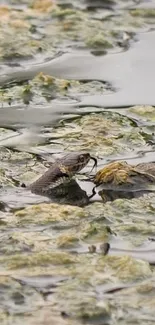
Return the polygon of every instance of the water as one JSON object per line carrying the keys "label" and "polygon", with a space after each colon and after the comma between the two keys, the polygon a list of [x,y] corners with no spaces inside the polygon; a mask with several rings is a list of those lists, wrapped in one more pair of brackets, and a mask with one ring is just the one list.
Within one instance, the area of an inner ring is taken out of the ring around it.
{"label": "water", "polygon": [[[90,1],[36,0],[30,5],[29,1],[8,1],[0,5],[0,46],[1,50],[0,59],[0,181],[0,320],[1,324],[53,324],[66,325],[70,322],[74,325],[87,324],[146,324],[152,324],[154,320],[154,281],[155,247],[154,243],[155,223],[154,219],[155,203],[154,189],[148,190],[147,186],[134,191],[116,191],[102,186],[95,189],[92,179],[97,171],[110,162],[124,160],[131,164],[154,162],[155,97],[154,92],[155,22],[155,1]],[[98,167],[92,171],[91,163],[67,185],[60,186],[52,192],[50,197],[37,196],[21,186],[22,182],[27,185],[40,176],[63,152],[86,151],[98,159]],[[110,248],[106,256],[102,248],[104,243],[109,243]]]}

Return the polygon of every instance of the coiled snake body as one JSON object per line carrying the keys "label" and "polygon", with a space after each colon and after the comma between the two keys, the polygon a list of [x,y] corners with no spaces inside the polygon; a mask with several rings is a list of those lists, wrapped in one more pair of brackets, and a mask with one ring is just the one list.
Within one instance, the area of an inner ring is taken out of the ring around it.
{"label": "coiled snake body", "polygon": [[94,160],[94,167],[97,163],[97,161],[95,158],[91,157],[89,153],[76,153],[78,152],[74,153],[67,154],[63,157],[61,159],[57,159],[49,169],[37,180],[28,186],[28,190],[29,188],[33,193],[38,194],[42,194],[55,187],[71,179],[71,177],[81,170],[86,166],[90,159]]}

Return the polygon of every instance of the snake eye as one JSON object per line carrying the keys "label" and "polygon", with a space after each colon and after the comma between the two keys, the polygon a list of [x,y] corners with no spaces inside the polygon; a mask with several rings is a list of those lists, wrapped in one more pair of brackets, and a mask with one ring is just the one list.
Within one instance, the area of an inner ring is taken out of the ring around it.
{"label": "snake eye", "polygon": [[85,156],[84,155],[80,155],[79,160],[82,164],[85,160]]}

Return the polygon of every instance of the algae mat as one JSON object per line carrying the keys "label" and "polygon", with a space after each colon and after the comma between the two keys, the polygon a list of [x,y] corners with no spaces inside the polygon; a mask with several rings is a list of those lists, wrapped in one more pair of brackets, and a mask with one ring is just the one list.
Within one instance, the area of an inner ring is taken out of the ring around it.
{"label": "algae mat", "polygon": [[[78,1],[48,0],[6,0],[0,7],[0,156],[0,323],[5,325],[34,324],[76,325],[87,324],[154,324],[155,258],[155,191],[139,196],[133,195],[129,197],[111,195],[97,196],[89,200],[92,190],[92,183],[85,180],[92,167],[91,163],[73,180],[69,191],[51,199],[34,195],[21,186],[22,182],[28,184],[41,175],[54,160],[65,152],[87,151],[98,159],[98,169],[102,168],[108,161],[125,160],[132,164],[154,161],[155,126],[154,89],[154,53],[155,1],[132,1],[112,0],[101,1],[82,0]],[[110,243],[110,251],[105,255],[105,243]]]}

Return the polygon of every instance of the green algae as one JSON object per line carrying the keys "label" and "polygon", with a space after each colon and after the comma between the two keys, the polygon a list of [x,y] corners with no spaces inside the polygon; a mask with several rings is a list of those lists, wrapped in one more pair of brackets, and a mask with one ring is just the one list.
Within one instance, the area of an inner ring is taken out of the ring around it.
{"label": "green algae", "polygon": [[0,100],[1,104],[7,103],[11,104],[19,102],[23,103],[26,105],[30,104],[31,102],[35,104],[40,101],[40,102],[45,103],[50,101],[57,97],[58,98],[63,98],[64,96],[67,98],[72,98],[72,96],[78,96],[82,94],[89,93],[93,94],[94,93],[103,93],[103,91],[106,91],[107,86],[103,84],[103,82],[96,81],[84,82],[80,81],[59,79],[52,76],[44,74],[41,72],[36,75],[33,79],[28,82],[21,84],[16,85],[16,83],[10,84],[10,87],[6,87],[0,90]]}
{"label": "green algae", "polygon": [[71,248],[76,247],[76,246],[78,242],[79,241],[77,236],[73,235],[67,235],[67,234],[65,235],[61,234],[63,235],[59,235],[57,239],[57,247],[60,248]]}
{"label": "green algae", "polygon": [[76,17],[75,14],[76,16],[76,10],[70,9],[61,9],[61,8],[57,6],[53,11],[52,15],[56,17],[60,17],[61,18],[71,16],[69,15]]}
{"label": "green algae", "polygon": [[[20,306],[21,310],[21,314],[27,311],[26,306],[23,308],[24,304],[25,305],[31,304],[31,308],[34,309],[43,304],[43,300],[41,296],[34,289],[27,286],[23,286],[14,279],[8,276],[2,276],[1,274],[0,278],[1,296],[0,318],[1,323],[7,324],[9,320],[11,324],[13,318],[13,314],[16,314],[15,309],[13,313],[13,306]],[[19,313],[20,315],[20,310]]]}
{"label": "green algae", "polygon": [[80,238],[86,242],[93,242],[108,241],[109,237],[109,232],[107,226],[101,225],[97,223],[93,222],[91,224],[87,224],[81,228],[81,234]]}
{"label": "green algae", "polygon": [[117,114],[109,112],[105,112],[101,113],[97,113],[87,114],[81,118],[77,118],[66,125],[58,127],[53,133],[59,138],[60,145],[62,141],[61,137],[65,138],[66,147],[70,146],[70,150],[75,150],[75,145],[77,151],[84,149],[94,152],[100,152],[100,154],[104,156],[108,156],[113,154],[120,153],[124,152],[124,150],[128,151],[132,151],[134,146],[137,147],[145,144],[145,140],[141,134],[140,128],[134,130],[131,124],[130,120]]}
{"label": "green algae", "polygon": [[112,48],[112,44],[106,39],[104,34],[102,33],[100,33],[94,36],[90,36],[92,37],[86,39],[86,45],[90,48],[101,48],[99,47],[108,48]]}
{"label": "green algae", "polygon": [[21,96],[20,96],[22,99],[24,103],[25,105],[26,103],[26,105],[30,103],[30,102],[33,98],[33,93],[31,89],[32,88],[31,85],[27,85],[24,87],[23,88],[21,92]]}
{"label": "green algae", "polygon": [[[64,287],[64,292],[57,292],[56,297],[59,302],[60,306],[60,309],[65,308],[66,312],[73,316],[77,318],[81,318],[84,320],[90,320],[88,319],[94,320],[99,317],[100,317],[104,320],[105,320],[110,317],[110,307],[108,303],[105,303],[102,307],[102,308],[98,306],[98,302],[96,296],[95,298],[95,294],[91,294],[90,296],[87,295],[81,287],[80,293],[78,287],[77,290],[72,288],[73,287],[69,286],[65,288]],[[66,298],[66,301],[65,306],[63,302]],[[73,297],[75,297],[74,301]]]}
{"label": "green algae", "polygon": [[129,107],[128,111],[133,113],[136,115],[134,116],[139,116],[145,120],[151,121],[154,122],[155,120],[155,107],[151,106],[134,106],[130,108]]}
{"label": "green algae", "polygon": [[[73,216],[73,213],[78,215],[77,210],[80,214],[80,224],[74,229],[75,220],[71,230],[64,228],[62,233],[52,230],[52,238],[49,228],[43,234],[32,232],[23,234],[18,232],[12,234],[12,240],[9,245],[16,243],[16,248],[20,242],[29,246],[31,252],[22,253],[24,252],[16,253],[0,258],[1,270],[16,275],[29,274],[36,275],[44,273],[54,275],[62,274],[68,277],[67,283],[63,283],[56,288],[51,301],[49,296],[50,304],[54,311],[61,310],[73,317],[78,319],[91,320],[96,320],[101,317],[106,320],[110,318],[113,313],[113,309],[110,302],[107,300],[103,304],[103,300],[97,296],[95,287],[107,285],[118,284],[121,282],[126,283],[136,281],[141,281],[153,275],[149,263],[127,256],[104,256],[98,253],[90,254],[89,252],[81,254],[64,253],[62,249],[76,248],[76,245],[81,244],[81,238],[85,245],[89,239],[95,243],[97,243],[101,241],[109,231],[100,221],[109,216],[113,219],[114,223],[110,226],[114,229],[121,225],[118,217],[119,213],[122,220],[128,220],[128,209],[124,206],[123,201],[113,203],[113,211],[111,204],[94,203],[84,209],[66,206],[61,207],[52,203],[48,209],[46,205],[35,206],[34,208],[30,207],[15,213],[16,218],[26,218],[31,215],[31,220],[40,214],[44,220],[44,213],[48,211],[48,214],[53,212],[60,222],[65,218],[68,223]],[[130,216],[135,216],[135,206],[138,204],[143,212],[145,204],[153,218],[153,203],[151,196],[148,201],[144,203],[144,199],[133,201],[133,210],[130,210]],[[81,211],[87,217],[81,218]],[[126,227],[126,240],[127,234],[131,235]],[[130,205],[130,201],[126,200],[126,205]],[[52,251],[56,247],[61,251]],[[97,220],[91,224],[92,220]],[[152,204],[149,208],[151,200]],[[32,227],[32,222],[29,226]],[[118,233],[121,233],[118,228]]]}
{"label": "green algae", "polygon": [[[154,213],[155,209],[155,198],[153,193],[133,200],[118,199],[113,202],[95,202],[84,208],[72,207],[68,205],[50,204],[35,204],[17,211],[0,212],[0,229],[1,233],[0,244],[0,289],[5,285],[9,287],[1,297],[1,301],[6,300],[10,303],[11,307],[6,304],[0,306],[0,319],[2,324],[12,324],[49,325],[53,324],[60,325],[81,325],[81,318],[87,324],[102,322],[120,324],[137,323],[146,324],[146,317],[154,317],[154,283],[150,279],[154,274],[154,267],[150,267],[147,262],[127,256],[103,256],[102,252],[98,250],[100,244],[108,241],[114,248],[117,241],[122,240],[122,244],[132,249],[148,242],[148,236],[153,236],[155,229]],[[51,57],[59,50],[75,46],[90,49],[115,47],[116,43],[122,40],[122,32],[135,32],[143,26],[151,23],[151,18],[143,15],[134,16],[132,11],[127,10],[112,18],[99,20],[94,18],[96,13],[87,10],[65,9],[55,5],[52,1],[39,0],[31,2],[21,1],[29,5],[23,10],[1,9],[0,36],[1,51],[0,60],[6,62],[19,62],[23,59],[27,58],[31,59],[41,51]],[[115,154],[124,154],[131,153],[139,147],[143,148],[147,147],[146,140],[142,133],[143,125],[138,127],[128,118],[112,112],[104,112],[84,115],[76,119],[60,122],[55,129],[49,127],[44,131],[59,138],[60,142],[56,149],[71,151],[84,149],[103,157]],[[0,102],[25,104],[34,103],[42,103],[57,98],[78,98],[83,94],[101,94],[107,90],[108,86],[100,81],[91,81],[87,82],[59,79],[40,73],[31,80],[22,84],[10,84],[0,92]],[[18,180],[28,182],[45,170],[43,164],[32,155],[25,152],[19,152],[4,149],[0,152],[1,164],[0,176],[3,180],[3,184],[10,185],[12,181],[10,175]],[[22,285],[17,281],[10,279],[10,275],[14,277],[48,275],[55,277],[61,275],[67,277],[67,281],[62,281],[60,285],[47,288],[43,284],[42,292],[32,289],[30,285]],[[154,107],[140,106],[125,110],[138,118],[154,122]],[[134,286],[106,296],[103,291],[123,284]],[[96,249],[90,255],[89,244],[93,244]],[[11,135],[4,128],[0,135]],[[46,148],[52,149],[56,146],[51,143]],[[39,37],[41,31],[43,38]],[[17,36],[14,43],[15,32]]]}
{"label": "green algae", "polygon": [[[124,288],[122,292],[119,292],[114,295],[111,302],[114,307],[119,309],[121,305],[122,310],[126,313],[125,321],[129,322],[128,321],[128,317],[130,317],[130,321],[138,323],[137,322],[137,320],[140,324],[142,320],[147,318],[149,324],[152,324],[154,320],[153,317],[153,306],[154,300],[153,296],[154,288],[154,279],[153,282],[153,286],[152,283],[152,278],[149,282],[148,280],[148,287],[145,282],[140,285],[138,285],[134,287],[128,288]],[[142,291],[140,295],[139,293],[141,288],[142,288]],[[150,294],[150,289],[152,292],[152,294]],[[131,299],[128,299],[130,295]]]}
{"label": "green algae", "polygon": [[[48,52],[54,55],[56,46],[58,49],[62,44],[66,44],[68,41],[74,44],[75,40],[80,47],[82,45],[91,48],[102,47],[106,48],[113,47],[119,39],[118,35],[121,28],[125,32],[133,30],[136,31],[138,27],[144,24],[143,16],[153,16],[153,10],[138,10],[140,9],[131,10],[129,15],[127,11],[124,16],[119,15],[110,19],[96,20],[90,12],[67,8],[65,9],[53,2],[45,0],[47,1],[36,1],[30,4],[28,3],[29,7],[25,7],[24,10],[19,11],[8,6],[0,6],[1,24],[1,32],[4,37],[0,37],[1,57],[2,59],[9,60],[15,59],[17,61],[26,57],[31,58],[40,52]],[[44,38],[39,37],[40,35],[37,25],[41,24],[44,19],[50,20],[41,27]],[[16,42],[13,42],[14,34],[16,34]],[[134,19],[133,15],[137,15],[138,19]],[[36,23],[32,22],[35,16]],[[140,12],[145,12],[141,16]],[[116,33],[112,33],[115,29]],[[149,18],[147,22],[149,25]]]}
{"label": "green algae", "polygon": [[[6,37],[0,37],[1,59],[10,60],[11,58],[18,60],[26,58],[31,58],[40,52],[48,52],[54,55],[56,46],[58,49],[62,44],[66,44],[68,41],[74,44],[75,39],[80,46],[82,43],[84,47],[94,48],[102,47],[105,48],[111,48],[117,41],[117,36],[113,34],[113,30],[116,29],[116,24],[124,25],[124,30],[126,31],[126,26],[128,21],[128,28],[134,25],[138,25],[138,21],[132,20],[130,15],[126,16],[123,21],[118,23],[117,20],[105,21],[96,20],[89,12],[68,8],[64,9],[57,5],[51,1],[48,0],[44,1],[34,1],[34,3],[28,4],[30,6],[24,8],[24,10],[19,11],[8,6],[0,6],[1,26],[0,27],[2,34]],[[42,29],[43,38],[39,37],[41,32],[37,28],[46,18],[48,22],[42,25]],[[16,42],[13,41],[15,33],[16,35]],[[34,16],[37,21],[34,25]],[[5,29],[4,26],[4,21],[5,23]]]}
{"label": "green algae", "polygon": [[135,10],[131,10],[130,13],[133,17],[140,17],[138,16],[142,17],[149,18],[154,18],[155,16],[155,9],[133,9]]}
{"label": "green algae", "polygon": [[99,261],[100,267],[102,264],[107,268],[109,268],[109,272],[116,272],[115,275],[117,277],[123,281],[124,280],[125,282],[128,281],[135,279],[135,280],[138,279],[147,277],[152,274],[149,264],[145,262],[140,260],[136,260],[128,256],[125,256],[121,258],[119,257],[110,256],[106,256],[106,257],[100,259]]}
{"label": "green algae", "polygon": [[122,141],[124,141],[129,144],[130,142],[133,146],[136,145],[138,146],[145,145],[145,143],[146,143],[144,138],[142,134],[141,134],[139,130],[135,130],[134,127],[131,132],[131,130],[129,131],[124,131],[124,133],[123,134],[118,136],[121,140],[121,136],[122,137]]}
{"label": "green algae", "polygon": [[[1,149],[0,155],[1,163],[0,173],[1,177],[1,184],[6,186],[7,184],[10,188],[10,186],[19,185],[19,182],[31,180],[36,176],[35,167],[36,169],[37,165],[41,165],[36,163],[33,155],[29,153],[25,152],[15,151],[2,146]],[[12,136],[16,135],[8,130],[4,133],[2,128],[0,132],[2,136],[2,143],[5,138],[10,138],[10,140]],[[33,167],[34,170],[32,170],[32,165]]]}
{"label": "green algae", "polygon": [[15,269],[27,267],[43,266],[51,264],[54,265],[72,264],[76,262],[76,257],[72,257],[72,256],[66,253],[60,252],[62,253],[56,252],[51,252],[42,251],[42,252],[30,255],[28,255],[18,254],[8,258],[2,258],[1,260],[2,264],[3,262],[6,263],[8,269]]}
{"label": "green algae", "polygon": [[[32,4],[31,8],[27,8],[23,11],[12,10],[9,6],[0,8],[0,13],[2,22],[0,27],[1,31],[5,37],[0,36],[1,58],[6,60],[15,59],[19,60],[32,57],[40,51],[47,51],[55,53],[55,46],[60,46],[61,44],[69,39],[73,41],[78,38],[87,43],[87,35],[89,35],[93,27],[94,31],[94,36],[97,29],[97,26],[103,29],[103,24],[94,20],[93,24],[89,22],[89,15],[86,13],[82,13],[78,10],[62,9],[58,6],[54,5],[51,1],[46,1],[46,3],[40,1],[36,1],[36,3]],[[37,15],[38,25],[42,20],[44,18],[53,18],[53,22],[45,25],[43,28],[44,34],[44,38],[34,39],[34,33],[37,37],[39,34],[37,30],[33,30],[33,18],[36,17],[36,11]],[[103,45],[109,47],[108,39]],[[103,43],[103,40],[94,41],[94,43]],[[16,42],[13,41],[13,37],[16,32]],[[3,21],[5,21],[5,30],[4,27]],[[72,29],[72,24],[75,28]],[[80,19],[81,24],[78,23]],[[71,25],[71,32],[69,27]],[[63,26],[62,23],[62,18],[63,20]],[[57,23],[54,21],[57,20]]]}
{"label": "green algae", "polygon": [[58,309],[63,310],[68,314],[77,318],[88,319],[95,319],[98,317],[109,318],[111,315],[111,310],[109,302],[107,301],[100,308],[99,302],[103,300],[98,298],[95,288],[97,286],[102,285],[110,281],[113,282],[115,277],[115,281],[121,280],[127,282],[132,280],[141,279],[145,279],[147,276],[152,274],[148,263],[141,261],[135,261],[134,259],[127,257],[118,258],[114,257],[110,257],[94,256],[92,264],[92,257],[84,255],[78,258],[78,264],[75,268],[74,264],[70,270],[72,275],[77,278],[74,282],[70,279],[62,286],[57,288],[55,295],[52,298],[51,303],[54,309]]}
{"label": "green algae", "polygon": [[23,252],[23,251],[28,252],[39,252],[43,250],[47,250],[52,247],[54,247],[55,239],[54,239],[49,236],[31,231],[32,232],[25,232],[19,233],[14,231],[14,233],[12,230],[12,234],[8,236],[7,235],[2,238],[1,243],[1,252],[3,252],[3,254],[7,255],[15,253],[17,254]]}
{"label": "green algae", "polygon": [[1,168],[0,169],[0,187],[2,187],[6,185],[11,186],[9,187],[13,187],[17,185],[18,185],[18,181],[17,181],[10,175],[6,175],[8,174],[6,170]]}
{"label": "green algae", "polygon": [[44,224],[52,222],[68,221],[73,221],[80,220],[87,217],[87,214],[82,208],[63,205],[60,206],[59,204],[52,203],[50,204],[46,204],[34,205],[26,208],[15,213],[16,218],[18,218],[18,224],[20,225],[28,223],[38,224]]}
{"label": "green algae", "polygon": [[[7,88],[1,89],[0,96],[0,101],[3,105],[4,102],[11,104],[18,102],[24,103],[26,105],[30,104],[30,102],[36,103],[40,101],[42,103],[50,101],[56,97],[60,97],[60,98],[64,96],[68,97],[72,96],[72,93],[76,94],[79,88],[80,83],[77,81],[72,81],[60,79],[55,78],[49,75],[46,75],[41,72],[30,81],[20,85],[17,85],[13,83]],[[90,87],[88,84],[88,89],[92,87],[90,83]]]}
{"label": "green algae", "polygon": [[[1,21],[0,28],[0,45],[1,53],[0,55],[1,59],[9,60],[13,58],[19,60],[23,58],[28,58],[33,57],[33,54],[38,50],[39,46],[39,42],[35,41],[31,42],[31,39],[30,24],[28,21],[24,20],[24,14],[22,11],[19,18],[19,12],[14,10],[13,12],[8,6],[5,11],[6,12],[2,11],[3,7],[1,5],[0,10]],[[14,42],[14,35],[16,35],[16,42]],[[4,25],[4,20],[5,22],[5,28]]]}
{"label": "green algae", "polygon": [[154,198],[155,200],[154,194],[149,194],[139,198],[130,200],[124,199],[117,199],[113,202],[108,202],[104,204],[97,202],[92,204],[92,205],[85,208],[86,211],[95,216],[95,220],[99,222],[99,224],[102,222],[110,222],[110,228],[112,233],[116,233],[123,239],[132,245],[131,247],[137,246],[142,244],[143,242],[147,240],[149,236],[153,235],[154,231],[155,222],[154,221]]}

